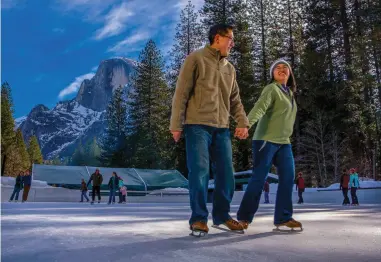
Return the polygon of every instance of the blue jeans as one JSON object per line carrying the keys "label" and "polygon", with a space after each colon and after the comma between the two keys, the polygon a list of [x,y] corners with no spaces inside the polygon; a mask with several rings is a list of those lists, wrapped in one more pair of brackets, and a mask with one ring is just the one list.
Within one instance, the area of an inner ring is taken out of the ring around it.
{"label": "blue jeans", "polygon": [[111,202],[115,203],[115,189],[110,189],[109,199],[108,203],[112,203]]}
{"label": "blue jeans", "polygon": [[228,128],[218,128],[202,125],[185,125],[184,129],[186,142],[186,148],[188,173],[190,204],[192,211],[189,224],[199,221],[207,222],[209,213],[207,207],[208,184],[210,172],[210,160],[214,163],[214,171],[215,186],[213,196],[213,206],[212,215],[214,224],[218,225],[223,223],[231,218],[229,214],[230,210],[230,205],[234,192],[235,185],[234,182],[232,158],[232,147],[231,143],[230,132]]}
{"label": "blue jeans", "polygon": [[264,192],[265,198],[265,203],[269,203],[269,192]]}
{"label": "blue jeans", "polygon": [[87,191],[82,191],[81,194],[81,202],[83,202],[83,198],[85,197],[88,202],[89,200],[89,198],[87,196]]}
{"label": "blue jeans", "polygon": [[252,144],[253,146],[253,173],[250,179],[237,214],[238,220],[245,221],[251,223],[258,208],[264,184],[272,164],[276,166],[279,179],[279,183],[276,198],[274,220],[274,224],[280,224],[289,221],[292,217],[293,213],[292,194],[295,172],[294,158],[293,156],[291,144],[276,144],[268,141],[254,140]]}
{"label": "blue jeans", "polygon": [[22,189],[18,187],[14,187],[14,190],[11,196],[10,201],[12,201],[15,196],[15,200],[18,201],[19,193],[21,190]]}
{"label": "blue jeans", "polygon": [[359,204],[358,199],[356,192],[357,191],[357,187],[351,187],[351,191],[352,205],[355,204]]}

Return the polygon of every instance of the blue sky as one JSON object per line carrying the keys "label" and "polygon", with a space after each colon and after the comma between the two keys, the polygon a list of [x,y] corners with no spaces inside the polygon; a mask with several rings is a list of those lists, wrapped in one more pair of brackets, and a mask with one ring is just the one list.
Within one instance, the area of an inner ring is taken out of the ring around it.
{"label": "blue sky", "polygon": [[[84,79],[93,77],[97,67],[102,60],[117,56],[122,56],[134,59],[138,58],[139,53],[150,38],[155,41],[164,56],[168,53],[173,42],[175,27],[179,19],[180,12],[189,0],[38,0],[34,1],[24,0],[0,0],[2,4],[1,9],[1,82],[7,81],[11,86],[16,118],[27,115],[36,104],[43,104],[51,109],[57,102],[75,97],[80,84]],[[191,0],[197,9],[203,4],[203,0]]]}

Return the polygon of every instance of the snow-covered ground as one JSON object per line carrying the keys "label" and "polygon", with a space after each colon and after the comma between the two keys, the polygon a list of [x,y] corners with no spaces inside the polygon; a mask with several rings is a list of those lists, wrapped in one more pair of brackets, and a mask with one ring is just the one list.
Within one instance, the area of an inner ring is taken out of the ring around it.
{"label": "snow-covered ground", "polygon": [[[97,204],[93,206],[86,203],[2,203],[2,262],[37,261],[145,261],[219,261],[347,261],[380,261],[381,253],[381,205],[364,205],[357,207],[343,207],[338,205],[318,204],[309,204],[294,207],[294,218],[303,222],[304,231],[297,233],[278,233],[272,231],[274,205],[261,205],[253,224],[244,235],[221,231],[211,228],[208,236],[200,239],[189,236],[188,219],[190,212],[189,205],[180,203],[129,203],[125,205],[115,205]],[[238,206],[233,204],[231,214],[235,217]],[[208,205],[210,211],[212,206]]]}
{"label": "snow-covered ground", "polygon": [[[1,185],[1,187],[9,187],[14,188],[15,182],[15,178],[13,177],[0,177]],[[35,189],[35,187],[40,188],[52,188],[52,187],[48,185],[46,181],[34,180],[32,180],[32,184]]]}
{"label": "snow-covered ground", "polygon": [[[381,188],[381,181],[375,181],[372,179],[367,179],[369,180],[361,181],[361,180],[359,181],[360,187],[361,188]],[[324,189],[323,190],[327,189],[325,190],[339,189],[340,187],[340,183],[335,183]]]}
{"label": "snow-covered ground", "polygon": [[151,195],[163,195],[167,194],[174,195],[187,195],[189,194],[189,190],[185,188],[163,188],[165,189],[155,190],[148,194]]}

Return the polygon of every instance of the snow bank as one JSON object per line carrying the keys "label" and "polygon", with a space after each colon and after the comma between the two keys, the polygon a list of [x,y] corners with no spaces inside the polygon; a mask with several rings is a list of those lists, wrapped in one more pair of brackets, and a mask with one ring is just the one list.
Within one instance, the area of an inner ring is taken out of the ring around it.
{"label": "snow bank", "polygon": [[[360,179],[360,188],[381,188],[381,181],[377,181],[371,180],[361,181]],[[339,189],[340,187],[340,183],[335,183],[326,188],[322,188],[318,190],[323,190],[327,189],[328,190],[332,190]]]}
{"label": "snow bank", "polygon": [[[15,184],[15,178],[13,177],[1,177],[1,187],[11,187],[13,188]],[[34,180],[32,180],[32,187],[41,188],[52,188],[52,187],[48,185],[46,181]]]}
{"label": "snow bank", "polygon": [[166,188],[159,190],[155,190],[148,194],[151,195],[160,195],[164,194],[177,195],[182,195],[189,194],[189,190],[184,188]]}

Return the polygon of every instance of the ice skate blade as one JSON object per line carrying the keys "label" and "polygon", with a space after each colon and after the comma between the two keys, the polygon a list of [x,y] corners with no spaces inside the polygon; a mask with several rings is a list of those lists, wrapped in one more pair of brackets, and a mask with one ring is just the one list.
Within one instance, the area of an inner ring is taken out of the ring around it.
{"label": "ice skate blade", "polygon": [[208,233],[204,231],[195,230],[191,230],[193,231],[189,234],[191,236],[200,238],[201,237],[205,237]]}
{"label": "ice skate blade", "polygon": [[217,225],[212,225],[212,227],[223,231],[228,232],[239,234],[244,234],[244,230],[231,230],[227,228],[222,227]]}
{"label": "ice skate blade", "polygon": [[296,228],[298,229],[292,228],[284,228],[282,229],[278,227],[277,227],[272,230],[275,232],[280,232],[284,233],[282,232],[289,233],[299,233],[303,231],[303,228]]}

